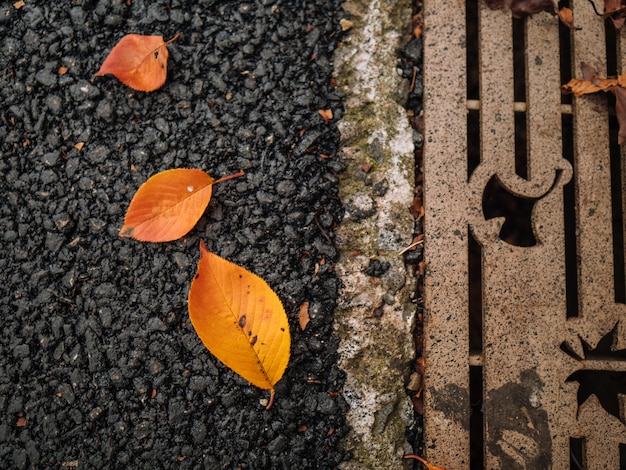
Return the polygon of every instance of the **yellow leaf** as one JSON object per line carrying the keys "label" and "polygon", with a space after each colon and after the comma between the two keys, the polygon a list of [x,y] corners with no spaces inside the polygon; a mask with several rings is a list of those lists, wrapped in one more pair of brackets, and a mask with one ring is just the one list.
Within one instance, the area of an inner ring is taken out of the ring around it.
{"label": "yellow leaf", "polygon": [[197,273],[190,288],[188,303],[190,319],[199,337],[210,352],[227,366],[257,387],[273,391],[274,386],[282,377],[289,360],[290,348],[290,333],[286,314],[279,298],[264,280],[252,273],[208,251],[205,245],[202,241],[200,245],[201,256]]}

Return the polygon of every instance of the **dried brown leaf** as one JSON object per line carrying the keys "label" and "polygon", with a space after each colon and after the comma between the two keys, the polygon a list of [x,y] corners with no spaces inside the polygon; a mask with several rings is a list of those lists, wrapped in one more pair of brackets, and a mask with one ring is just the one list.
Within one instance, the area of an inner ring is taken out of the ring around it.
{"label": "dried brown leaf", "polygon": [[513,0],[511,4],[511,10],[514,17],[519,18],[524,18],[544,11],[553,14],[557,10],[553,0]]}
{"label": "dried brown leaf", "polygon": [[299,314],[298,316],[300,328],[304,331],[310,321],[309,312],[308,314],[309,306],[309,302],[303,302],[300,306],[299,310]]}
{"label": "dried brown leaf", "polygon": [[604,0],[604,15],[602,16],[607,16],[618,11],[622,9],[622,0]]}
{"label": "dried brown leaf", "polygon": [[583,79],[573,79],[562,87],[563,92],[568,93],[573,93],[576,97],[601,91],[606,91],[610,88],[620,86],[620,84],[626,82],[626,77],[622,76],[618,77],[604,78],[599,76],[596,69],[592,66],[582,62],[581,67]]}
{"label": "dried brown leaf", "polygon": [[573,79],[562,87],[563,93],[572,93],[577,97],[587,94],[603,91],[613,93],[616,99],[616,114],[619,126],[618,141],[620,145],[626,143],[626,73],[617,77],[604,78],[600,76],[594,67],[582,62],[581,67],[583,79]]}
{"label": "dried brown leaf", "polygon": [[[489,8],[494,9],[499,9],[504,8],[505,4],[504,0],[484,0],[485,3]],[[506,3],[510,3],[510,0]]]}

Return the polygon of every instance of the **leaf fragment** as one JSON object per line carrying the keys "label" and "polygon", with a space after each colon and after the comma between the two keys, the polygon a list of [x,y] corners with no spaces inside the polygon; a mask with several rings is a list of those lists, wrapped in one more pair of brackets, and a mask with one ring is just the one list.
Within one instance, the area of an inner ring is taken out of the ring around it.
{"label": "leaf fragment", "polygon": [[573,79],[561,87],[564,93],[571,93],[578,97],[587,94],[608,90],[612,87],[626,86],[626,75],[622,75],[618,77],[602,78],[593,66],[585,63],[581,63],[581,67],[583,79]]}
{"label": "leaf fragment", "polygon": [[310,322],[309,309],[309,302],[304,302],[300,305],[298,318],[299,320],[299,324],[302,331],[304,331],[309,323]]}
{"label": "leaf fragment", "polygon": [[487,5],[492,9],[500,9],[506,6],[511,10],[513,16],[517,18],[524,18],[538,13],[544,11],[554,14],[555,10],[555,5],[553,0],[484,0]]}
{"label": "leaf fragment", "polygon": [[212,354],[235,372],[259,388],[272,391],[272,400],[274,395],[274,386],[282,377],[289,360],[291,341],[287,316],[280,300],[276,294],[263,279],[247,270],[208,251],[205,244],[201,241],[200,248],[201,255],[197,273],[190,288],[188,302],[190,320],[202,342]]}
{"label": "leaf fragment", "polygon": [[621,145],[626,143],[626,73],[617,77],[602,78],[594,67],[582,62],[581,67],[583,79],[573,79],[561,87],[564,93],[571,93],[578,97],[587,94],[595,93],[601,91],[614,93],[616,99],[616,113],[619,125],[618,142]]}
{"label": "leaf fragment", "polygon": [[579,30],[583,28],[579,27],[575,27],[574,22],[573,13],[571,9],[566,7],[563,7],[557,11],[557,14],[562,23],[570,29],[575,30]]}
{"label": "leaf fragment", "polygon": [[319,109],[318,112],[323,119],[326,125],[327,124],[333,119],[333,114],[332,109]]}
{"label": "leaf fragment", "polygon": [[103,63],[96,76],[102,76],[109,73],[113,75],[126,85],[136,90],[148,92],[153,91],[161,87],[166,82],[168,53],[167,44],[177,39],[179,35],[164,43],[162,36],[149,36],[134,34],[127,34],[113,48]]}

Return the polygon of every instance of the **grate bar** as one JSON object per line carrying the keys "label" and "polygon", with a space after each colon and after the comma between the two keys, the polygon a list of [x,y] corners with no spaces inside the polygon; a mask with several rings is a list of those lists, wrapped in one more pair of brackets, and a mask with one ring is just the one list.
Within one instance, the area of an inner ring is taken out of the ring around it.
{"label": "grate bar", "polygon": [[[465,208],[468,200],[467,176],[466,87],[467,77],[465,63],[465,3],[460,1],[434,2],[433,8],[427,8],[427,0],[423,3],[428,13],[424,18],[425,26],[430,32],[424,36],[424,67],[437,72],[424,74],[425,122],[433,123],[425,130],[425,146],[432,157],[424,162],[424,172],[432,178],[428,197],[425,203],[425,212],[438,215],[427,220],[430,235],[425,242],[425,250],[435,253],[450,253],[449,259],[430,259],[427,264],[428,273],[425,279],[425,305],[427,326],[424,336],[424,349],[429,351],[425,371],[425,399],[430,405],[425,412],[425,447],[441,467],[465,469],[469,466],[470,444],[469,430],[470,410],[468,357],[469,353],[468,288],[468,223]],[[445,321],[438,312],[447,311],[449,321]],[[441,41],[446,43],[446,47],[440,47]],[[446,81],[447,87],[439,86]]]}

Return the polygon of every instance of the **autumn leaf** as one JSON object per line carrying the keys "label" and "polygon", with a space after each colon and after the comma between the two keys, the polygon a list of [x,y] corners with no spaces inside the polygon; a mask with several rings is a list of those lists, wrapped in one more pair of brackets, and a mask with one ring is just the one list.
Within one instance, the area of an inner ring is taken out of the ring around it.
{"label": "autumn leaf", "polygon": [[613,93],[616,98],[616,114],[619,126],[618,139],[618,144],[623,145],[626,141],[626,74],[615,77],[604,78],[600,76],[595,68],[588,64],[582,62],[581,67],[583,79],[573,79],[561,87],[564,93],[571,93],[578,97],[587,94],[595,93],[601,91],[609,92]]}
{"label": "autumn leaf", "polygon": [[603,91],[607,91],[612,87],[626,87],[626,75],[622,75],[618,77],[604,78],[600,76],[595,68],[586,63],[582,63],[581,67],[583,78],[579,79],[574,78],[561,87],[564,93],[571,93],[578,97],[587,94]]}
{"label": "autumn leaf", "polygon": [[133,238],[140,241],[161,242],[176,240],[189,232],[198,221],[204,212],[211,198],[213,184],[242,175],[242,172],[226,177],[216,181],[201,169],[172,169],[157,174],[148,179],[138,190],[132,200],[126,214],[124,224],[119,233],[121,237]]}
{"label": "autumn leaf", "polygon": [[333,119],[333,114],[332,109],[328,109],[324,110],[325,109],[319,109],[318,112],[323,119],[326,125],[330,122],[329,121]]}
{"label": "autumn leaf", "polygon": [[594,2],[590,0],[591,5],[596,15],[600,16],[604,19],[608,18],[613,22],[614,26],[617,30],[621,29],[625,21],[626,11],[624,7],[625,0],[604,0],[604,7],[602,15],[599,13]]}
{"label": "autumn leaf", "polygon": [[506,7],[510,9],[513,17],[518,18],[525,18],[541,12],[546,12],[552,15],[556,14],[564,25],[571,29],[581,29],[574,27],[573,13],[571,9],[564,7],[559,10],[554,0],[483,0],[491,9],[499,9]]}
{"label": "autumn leaf", "polygon": [[622,9],[622,5],[621,7],[622,0],[605,0],[604,3],[604,15],[609,15],[618,11]]}
{"label": "autumn leaf", "polygon": [[492,9],[499,9],[505,7],[505,6],[511,9],[513,16],[520,18],[526,17],[544,11],[551,13],[554,13],[556,9],[553,0],[485,0],[485,3]]}
{"label": "autumn leaf", "polygon": [[511,10],[514,17],[518,18],[522,18],[534,15],[543,11],[553,14],[556,10],[553,0],[513,0],[511,3]]}
{"label": "autumn leaf", "polygon": [[201,256],[197,273],[190,288],[188,302],[190,319],[199,337],[210,352],[227,366],[257,387],[272,391],[272,399],[274,395],[274,386],[282,377],[289,360],[290,350],[290,335],[287,317],[281,302],[276,294],[263,279],[241,267],[234,264],[208,251],[205,244],[201,241],[200,248]]}
{"label": "autumn leaf", "polygon": [[168,54],[167,45],[181,36],[177,35],[165,43],[162,36],[147,36],[135,34],[128,34],[119,41],[106,58],[96,76],[102,76],[109,73],[113,75],[126,85],[136,90],[148,92],[156,90],[164,84],[166,79]]}
{"label": "autumn leaf", "polygon": [[580,27],[575,27],[574,22],[573,13],[571,9],[566,7],[562,7],[561,9],[557,11],[559,18],[564,25],[571,29],[578,30],[583,29]]}

